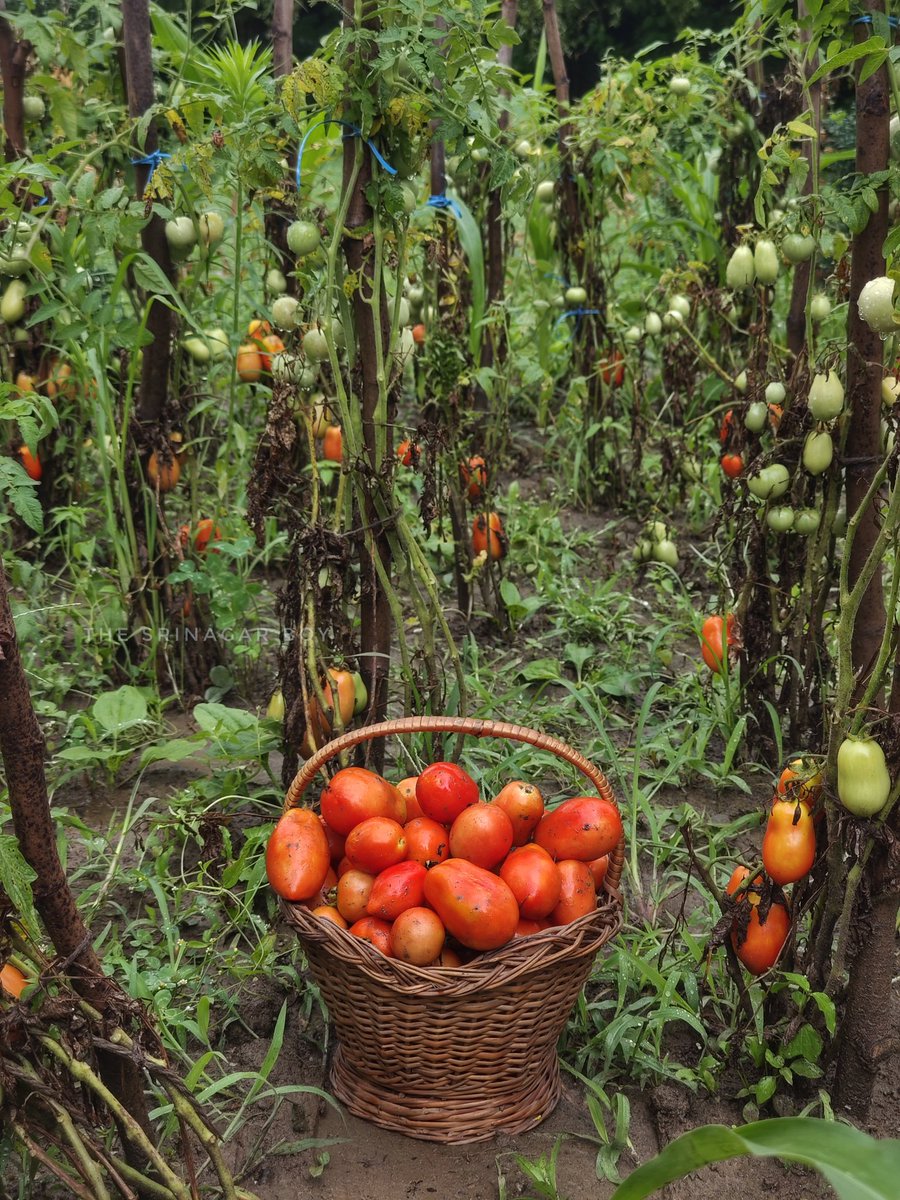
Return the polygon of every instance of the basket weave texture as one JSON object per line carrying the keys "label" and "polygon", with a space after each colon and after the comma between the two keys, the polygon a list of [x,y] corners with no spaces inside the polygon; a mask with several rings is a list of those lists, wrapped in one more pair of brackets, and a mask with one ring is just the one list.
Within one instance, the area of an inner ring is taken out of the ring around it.
{"label": "basket weave texture", "polygon": [[[451,969],[418,967],[384,956],[367,942],[313,915],[304,905],[282,902],[283,913],[298,935],[334,1025],[339,1044],[332,1062],[330,1083],[333,1092],[355,1115],[415,1138],[447,1143],[481,1141],[501,1132],[516,1133],[538,1124],[556,1106],[561,1088],[556,1043],[597,953],[621,927],[621,898],[618,888],[624,857],[623,842],[611,853],[605,886],[595,911],[566,926],[554,927],[476,957],[469,965]],[[414,717],[385,722],[349,732],[327,744],[306,762],[286,793],[285,809],[296,805],[318,770],[343,750],[375,737],[425,731],[499,737],[526,742],[554,753],[580,770],[604,799],[615,800],[605,776],[580,753],[559,740],[519,725],[454,717]]]}

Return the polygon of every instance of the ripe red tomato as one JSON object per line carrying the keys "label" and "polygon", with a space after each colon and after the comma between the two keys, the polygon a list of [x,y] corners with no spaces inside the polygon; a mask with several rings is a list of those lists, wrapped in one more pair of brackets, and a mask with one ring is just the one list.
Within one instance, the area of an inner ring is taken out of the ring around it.
{"label": "ripe red tomato", "polygon": [[587,863],[613,850],[624,833],[621,817],[615,805],[599,797],[578,797],[567,801],[542,817],[535,831],[534,840],[555,859],[576,859]]}
{"label": "ripe red tomato", "polygon": [[623,383],[625,370],[625,358],[620,350],[616,349],[599,361],[599,365],[604,383],[617,387]]}
{"label": "ripe red tomato", "polygon": [[513,828],[509,816],[502,808],[486,803],[478,803],[465,808],[453,822],[449,836],[450,852],[453,857],[465,859],[487,869],[494,867],[509,853],[513,840]]}
{"label": "ripe red tomato", "polygon": [[768,875],[781,886],[796,882],[809,873],[815,859],[816,843],[813,817],[805,805],[786,800],[774,802],[770,812],[762,845],[762,861]]}
{"label": "ripe red tomato", "polygon": [[438,762],[429,766],[419,775],[416,785],[416,799],[424,815],[442,824],[451,824],[465,808],[478,802],[478,787],[474,780],[460,767],[455,763]]}
{"label": "ripe red tomato", "polygon": [[563,859],[556,864],[561,882],[560,898],[548,918],[552,925],[566,925],[594,911],[597,905],[596,892],[592,873],[590,868],[586,862],[572,859]]}
{"label": "ripe red tomato", "polygon": [[790,931],[790,917],[785,906],[775,902],[770,908],[765,922],[760,921],[758,904],[751,904],[749,922],[745,940],[740,944],[736,919],[731,932],[731,939],[738,958],[752,974],[759,975],[771,968],[776,962]]}
{"label": "ripe red tomato", "polygon": [[389,923],[375,917],[367,916],[358,920],[350,926],[349,932],[353,935],[369,942],[378,950],[387,957],[393,957],[391,946],[391,927]]}
{"label": "ripe red tomato", "polygon": [[374,875],[352,868],[338,878],[336,906],[341,915],[351,924],[367,915],[367,906],[375,881]]}
{"label": "ripe red tomato", "polygon": [[[394,956],[399,960],[416,965],[428,965],[436,962],[442,955],[446,933],[445,929],[438,915],[430,909],[422,907],[414,907],[406,910],[397,917],[391,929],[391,946]],[[441,963],[438,965],[452,965]]]}
{"label": "ripe red tomato", "polygon": [[470,502],[477,503],[482,497],[487,487],[487,469],[485,459],[480,456],[471,456],[467,462],[460,463],[459,471],[461,483]]}
{"label": "ripe red tomato", "polygon": [[417,776],[405,778],[396,786],[397,790],[406,802],[406,820],[409,821],[424,815],[416,797]]}
{"label": "ripe red tomato", "polygon": [[451,858],[427,872],[425,883],[425,900],[438,914],[449,933],[465,946],[478,951],[490,950],[503,945],[512,938],[519,920],[519,910],[513,893],[499,877],[465,860]]}
{"label": "ripe red tomato", "polygon": [[608,870],[609,862],[609,855],[605,854],[591,861],[587,864],[590,869],[594,880],[595,889],[599,892],[603,885]]}
{"label": "ripe red tomato", "polygon": [[406,439],[398,445],[396,453],[398,459],[403,466],[413,466],[421,454],[421,447],[417,444],[413,443],[410,439]]}
{"label": "ripe red tomato", "polygon": [[336,867],[336,873],[339,880],[344,874],[353,869],[349,859],[344,855]]}
{"label": "ripe red tomato", "polygon": [[42,465],[38,456],[32,453],[27,446],[23,444],[17,449],[16,453],[24,469],[29,477],[35,482],[39,482],[42,477]]}
{"label": "ripe red tomato", "polygon": [[330,857],[327,839],[319,817],[309,809],[292,808],[281,817],[268,841],[266,852],[266,869],[269,882],[275,892],[286,899],[295,902],[308,899],[318,894],[322,887],[330,867]]}
{"label": "ripe red tomato", "polygon": [[427,869],[450,857],[449,835],[445,827],[432,819],[423,816],[414,818],[405,824],[404,831],[407,841],[407,856],[410,861],[417,862]]}
{"label": "ripe red tomato", "polygon": [[485,552],[489,559],[496,560],[502,559],[506,555],[508,548],[508,540],[505,535],[501,519],[496,512],[482,513],[474,518],[472,530],[472,549],[475,556]]}
{"label": "ripe red tomato", "polygon": [[523,918],[519,920],[513,936],[516,939],[529,936],[551,927],[551,923],[548,919],[536,920],[530,920]]}
{"label": "ripe red tomato", "polygon": [[339,863],[345,856],[345,837],[334,830],[329,826],[324,817],[320,817],[325,832],[329,847],[330,858],[332,863]]}
{"label": "ripe red tomato", "polygon": [[741,454],[724,454],[720,461],[723,472],[731,479],[736,479],[742,474],[744,465]]}
{"label": "ripe red tomato", "polygon": [[[211,540],[216,541],[221,539],[221,531],[211,518],[202,518],[197,524],[196,529],[192,532],[189,525],[183,525],[180,529],[180,541],[183,548],[186,549],[191,543],[196,554],[203,554],[208,548]],[[218,553],[217,549],[213,547],[210,553]]]}
{"label": "ripe red tomato", "polygon": [[513,845],[522,846],[528,841],[544,813],[544,804],[541,792],[536,786],[522,781],[510,781],[498,794],[492,803],[503,808],[511,820],[513,827]]}
{"label": "ripe red tomato", "polygon": [[422,322],[412,327],[412,335],[414,342],[418,345],[424,344],[426,340],[426,326]]}
{"label": "ripe red tomato", "polygon": [[517,901],[522,917],[528,920],[538,920],[549,916],[559,903],[562,886],[562,880],[557,866],[548,853],[535,843],[513,850],[500,868],[500,878],[509,886]]}
{"label": "ripe red tomato", "polygon": [[727,654],[724,648],[724,642],[730,648],[738,644],[734,614],[729,613],[725,619],[718,615],[709,616],[704,622],[701,631],[701,650],[704,661],[713,672],[720,674]]}
{"label": "ripe red tomato", "polygon": [[389,921],[395,920],[401,913],[410,908],[419,907],[423,904],[426,868],[417,862],[404,861],[387,868],[376,877],[367,906],[367,914]]}
{"label": "ripe red tomato", "polygon": [[402,825],[388,817],[374,816],[363,821],[348,834],[346,844],[346,854],[355,868],[377,875],[386,868],[403,861],[407,854],[406,840]]}
{"label": "ripe red tomato", "polygon": [[322,791],[320,801],[322,815],[329,826],[339,834],[347,836],[356,825],[370,817],[385,816],[398,821],[405,815],[402,798],[391,784],[381,776],[364,768],[348,767],[337,772]]}

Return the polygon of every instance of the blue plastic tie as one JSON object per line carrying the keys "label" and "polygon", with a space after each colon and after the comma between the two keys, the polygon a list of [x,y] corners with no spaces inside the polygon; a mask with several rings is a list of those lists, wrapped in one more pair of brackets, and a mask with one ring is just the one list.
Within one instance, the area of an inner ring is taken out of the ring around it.
{"label": "blue plastic tie", "polygon": [[[857,25],[873,25],[874,23],[872,14],[864,14],[853,19],[852,24]],[[900,23],[900,18],[893,16],[889,16],[886,18],[890,28],[896,29]],[[883,14],[878,15],[883,16]]]}
{"label": "blue plastic tie", "polygon": [[300,192],[303,155],[308,141],[314,130],[320,126],[327,126],[331,124],[336,124],[351,131],[343,135],[345,140],[351,137],[359,137],[363,139],[382,168],[393,176],[397,174],[397,170],[390,165],[376,147],[372,140],[364,137],[360,128],[350,122],[324,115],[310,125],[303,137],[298,148],[297,161],[295,176],[297,190]]}
{"label": "blue plastic tie", "polygon": [[580,318],[585,315],[596,315],[600,314],[601,310],[578,307],[564,312],[557,320],[554,324],[558,325],[568,317],[573,316]]}
{"label": "blue plastic tie", "polygon": [[131,161],[133,165],[148,165],[150,169],[147,180],[148,185],[152,179],[154,172],[161,164],[163,160],[172,158],[171,154],[156,149],[146,156],[132,159]]}
{"label": "blue plastic tie", "polygon": [[542,278],[548,278],[553,279],[568,287],[569,283],[565,277],[553,272],[545,272]]}
{"label": "blue plastic tie", "polygon": [[454,199],[443,194],[432,194],[426,202],[426,206],[441,210],[450,210],[457,219],[462,219],[462,211],[458,202]]}

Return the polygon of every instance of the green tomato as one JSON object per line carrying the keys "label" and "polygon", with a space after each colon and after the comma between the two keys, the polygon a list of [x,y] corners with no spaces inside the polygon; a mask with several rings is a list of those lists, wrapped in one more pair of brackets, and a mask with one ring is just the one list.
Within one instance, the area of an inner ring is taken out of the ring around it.
{"label": "green tomato", "polygon": [[887,376],[882,380],[881,389],[881,395],[883,403],[888,407],[892,407],[900,396],[900,382],[892,376]]}
{"label": "green tomato", "polygon": [[581,285],[572,285],[565,291],[564,296],[566,302],[573,305],[582,305],[587,301],[588,297],[587,291]]}
{"label": "green tomato", "polygon": [[684,96],[689,94],[692,89],[692,84],[691,79],[685,76],[677,75],[671,77],[669,81],[669,89],[675,96]]}
{"label": "green tomato", "polygon": [[742,394],[746,393],[748,384],[748,379],[746,370],[742,370],[734,379],[734,386],[737,391]]}
{"label": "green tomato", "polygon": [[321,242],[321,236],[318,228],[312,221],[298,220],[291,223],[287,231],[286,238],[289,249],[300,258],[310,254],[318,248]]}
{"label": "green tomato", "polygon": [[284,294],[287,290],[287,279],[281,270],[277,268],[271,268],[267,273],[265,279],[265,285],[266,291],[273,295],[280,296]]}
{"label": "green tomato", "polygon": [[691,316],[691,307],[690,300],[685,296],[681,294],[674,294],[669,297],[669,312],[678,312],[685,321]]}
{"label": "green tomato", "polygon": [[786,397],[786,390],[784,384],[779,381],[773,381],[766,386],[765,393],[765,399],[767,404],[782,405]]}
{"label": "green tomato", "polygon": [[279,722],[283,722],[285,715],[285,700],[281,689],[279,687],[272,695],[268,703],[266,711],[266,717]]}
{"label": "green tomato", "polygon": [[726,285],[733,290],[741,290],[749,287],[754,283],[755,271],[754,255],[749,246],[741,245],[733,251],[726,268]]}
{"label": "green tomato", "polygon": [[766,522],[770,529],[776,532],[785,532],[789,530],[793,527],[795,519],[795,514],[793,508],[789,506],[777,506],[768,509],[766,513]]}
{"label": "green tomato", "polygon": [[831,304],[829,299],[824,293],[816,293],[812,298],[810,302],[810,314],[814,322],[820,322],[826,319],[831,311]]}
{"label": "green tomato", "polygon": [[773,285],[776,281],[779,269],[778,256],[774,242],[768,239],[759,239],[756,244],[754,252],[754,266],[757,280],[761,283],[768,286]]}
{"label": "green tomato", "polygon": [[36,122],[41,120],[45,116],[46,108],[43,99],[35,95],[27,95],[23,97],[22,103],[23,115],[26,122]]}
{"label": "green tomato", "polygon": [[839,377],[834,370],[829,370],[827,374],[816,374],[811,384],[808,399],[808,407],[813,417],[819,421],[828,421],[833,419],[841,413],[844,405],[844,389]]}
{"label": "green tomato", "polygon": [[358,715],[366,709],[368,702],[368,693],[360,672],[351,672],[354,684],[354,716]]}
{"label": "green tomato", "polygon": [[808,261],[812,256],[817,246],[812,235],[788,234],[783,240],[781,246],[782,252],[789,262],[796,264]]}
{"label": "green tomato", "polygon": [[197,336],[192,336],[184,339],[182,344],[185,350],[194,362],[202,365],[208,363],[211,357],[210,347],[204,338]]}
{"label": "green tomato", "polygon": [[170,249],[175,252],[189,252],[197,242],[197,234],[191,217],[183,216],[167,220],[165,227],[165,233]]}
{"label": "green tomato", "polygon": [[649,561],[653,553],[653,545],[647,538],[641,538],[635,545],[632,552],[632,556],[635,561],[639,563]]}
{"label": "green tomato", "polygon": [[834,449],[831,435],[827,432],[812,431],[806,436],[802,456],[803,467],[810,473],[815,476],[822,474],[828,469],[832,462]]}
{"label": "green tomato", "polygon": [[303,361],[299,356],[286,352],[278,352],[271,358],[271,373],[274,380],[281,382],[300,383],[305,369]]}
{"label": "green tomato", "polygon": [[[415,190],[407,184],[402,184],[401,188],[403,200],[403,207],[404,211],[407,215],[411,215],[415,210],[417,206],[417,196]],[[473,159],[475,156],[473,151]]]}
{"label": "green tomato", "polygon": [[552,203],[555,197],[556,189],[555,181],[547,179],[540,182],[537,186],[535,195],[538,201],[542,203]]}
{"label": "green tomato", "polygon": [[653,545],[651,553],[653,560],[668,565],[673,568],[677,566],[679,559],[677,548],[674,542],[669,539],[665,539]]}
{"label": "green tomato", "polygon": [[891,790],[891,781],[884,753],[880,745],[872,739],[847,738],[842,742],[837,755],[837,784],[838,796],[843,806],[853,815],[866,818],[874,816],[884,808]]}
{"label": "green tomato", "polygon": [[669,310],[663,316],[662,321],[664,328],[670,330],[679,327],[683,324],[684,320],[680,312],[673,310]]}
{"label": "green tomato", "polygon": [[751,493],[758,498],[764,500],[777,499],[787,491],[790,484],[790,475],[787,467],[778,462],[764,468],[756,475],[748,478],[747,485]]}
{"label": "green tomato", "polygon": [[623,341],[628,344],[634,344],[640,341],[642,334],[641,330],[638,326],[634,325],[627,328],[623,334]]}
{"label": "green tomato", "polygon": [[794,520],[794,528],[797,533],[803,535],[809,535],[815,532],[819,527],[821,520],[821,514],[815,509],[801,509],[796,512]]}
{"label": "green tomato", "polygon": [[276,326],[281,329],[287,330],[295,328],[297,314],[299,307],[299,302],[294,296],[280,295],[272,303],[272,316]]}
{"label": "green tomato", "polygon": [[658,314],[654,312],[650,312],[645,316],[644,328],[646,333],[651,336],[658,335],[662,330],[662,321]]}
{"label": "green tomato", "polygon": [[227,333],[221,327],[203,331],[210,351],[210,355],[213,360],[219,360],[227,357],[230,353],[230,345]]}
{"label": "green tomato", "polygon": [[0,258],[0,275],[12,277],[19,277],[26,273],[31,267],[31,262],[25,247],[20,245],[14,245],[8,254]]}
{"label": "green tomato", "polygon": [[647,528],[647,535],[652,543],[658,543],[666,540],[668,533],[665,523],[658,521],[652,521]]}
{"label": "green tomato", "polygon": [[768,417],[768,409],[766,404],[761,401],[755,401],[749,405],[744,420],[745,427],[752,432],[760,433],[764,428]]}
{"label": "green tomato", "polygon": [[6,288],[0,301],[0,319],[8,325],[13,325],[22,319],[25,313],[25,301],[27,285],[19,279],[12,279]]}
{"label": "green tomato", "polygon": [[220,242],[224,235],[224,220],[220,214],[214,211],[209,211],[201,215],[198,222],[201,240],[205,246],[210,247]]}
{"label": "green tomato", "polygon": [[532,145],[528,140],[523,138],[518,141],[514,146],[514,153],[521,158],[528,158],[532,153]]}
{"label": "green tomato", "polygon": [[302,341],[303,352],[311,362],[321,362],[328,358],[329,354],[328,340],[324,332],[320,329],[314,326],[304,334]]}

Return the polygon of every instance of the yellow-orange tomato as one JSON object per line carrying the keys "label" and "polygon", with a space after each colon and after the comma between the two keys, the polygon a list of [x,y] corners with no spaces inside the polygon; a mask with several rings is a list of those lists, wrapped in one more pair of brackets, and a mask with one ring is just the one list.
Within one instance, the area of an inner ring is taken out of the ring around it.
{"label": "yellow-orange tomato", "polygon": [[419,457],[421,453],[421,447],[417,444],[413,443],[410,439],[406,439],[398,445],[396,453],[398,459],[403,466],[412,466]]}
{"label": "yellow-orange tomato", "polygon": [[360,919],[350,926],[349,932],[355,936],[369,942],[379,951],[387,957],[393,957],[393,952],[391,948],[391,927],[389,923],[376,917],[367,916]]}
{"label": "yellow-orange tomato", "polygon": [[327,839],[318,816],[309,809],[292,808],[281,817],[268,841],[266,853],[266,870],[270,885],[283,898],[294,902],[309,899],[321,891],[330,867],[330,858]]}
{"label": "yellow-orange tomato", "polygon": [[341,915],[351,924],[367,915],[367,905],[376,879],[372,874],[351,867],[338,877],[336,906]]}
{"label": "yellow-orange tomato", "polygon": [[786,907],[780,903],[773,903],[770,908],[764,923],[760,920],[758,904],[752,904],[745,940],[740,943],[736,917],[731,933],[731,940],[738,958],[752,974],[759,975],[774,966],[787,939],[790,929],[790,917]]}
{"label": "yellow-orange tomato", "polygon": [[68,399],[74,399],[76,392],[75,384],[72,378],[72,369],[69,363],[59,364],[55,359],[50,363],[49,370],[44,386],[49,399],[54,399],[59,393]]}
{"label": "yellow-orange tomato", "polygon": [[710,616],[704,621],[701,631],[701,651],[705,663],[714,673],[720,673],[727,658],[727,650],[738,644],[734,614],[730,613],[724,618],[719,615]]}
{"label": "yellow-orange tomato", "polygon": [[[726,887],[726,895],[734,895],[743,882],[751,875],[749,869],[744,866],[738,866],[734,870]],[[753,905],[758,904],[761,898],[758,892],[751,891],[744,891],[739,898],[739,902],[746,900]],[[763,882],[762,876],[758,876],[752,881],[752,886],[762,886]]]}
{"label": "yellow-orange tomato", "polygon": [[180,455],[174,454],[169,463],[162,463],[156,451],[150,454],[147,464],[147,478],[151,488],[158,489],[160,493],[167,493],[175,489],[179,481],[182,469]]}
{"label": "yellow-orange tomato", "polygon": [[20,393],[30,393],[36,390],[34,377],[25,371],[21,371],[16,374],[15,386]]}
{"label": "yellow-orange tomato", "polygon": [[42,465],[40,459],[37,455],[32,453],[26,445],[21,445],[16,452],[19,459],[28,476],[34,481],[39,483],[42,478]]}
{"label": "yellow-orange tomato", "polygon": [[590,868],[586,862],[572,859],[564,859],[556,863],[561,883],[559,899],[548,918],[552,925],[566,925],[594,911],[597,904],[594,880]]}
{"label": "yellow-orange tomato", "polygon": [[446,935],[445,928],[436,913],[429,909],[421,906],[415,906],[407,909],[398,916],[391,927],[390,942],[393,955],[400,961],[422,966],[433,963],[441,956]]}
{"label": "yellow-orange tomato", "polygon": [[522,846],[528,841],[544,813],[544,804],[542,794],[536,786],[522,781],[511,781],[503,787],[492,802],[507,813],[513,825],[513,846]]}
{"label": "yellow-orange tomato", "polygon": [[272,333],[272,328],[268,321],[260,319],[252,319],[248,325],[247,334],[252,341],[261,342],[264,337]]}
{"label": "yellow-orange tomato", "polygon": [[791,800],[797,800],[812,807],[821,795],[823,784],[822,773],[814,762],[808,762],[802,759],[795,759],[783,769],[776,788],[777,796]]}
{"label": "yellow-orange tomato", "polygon": [[324,920],[330,921],[344,929],[348,929],[348,924],[337,908],[331,905],[320,905],[312,910],[312,915]]}
{"label": "yellow-orange tomato", "polygon": [[342,431],[340,425],[331,425],[326,430],[323,439],[323,459],[340,463],[342,459]]}
{"label": "yellow-orange tomato", "polygon": [[508,543],[500,517],[496,512],[478,514],[474,520],[472,528],[472,546],[475,557],[484,552],[490,559],[497,560],[502,559],[507,553]]}
{"label": "yellow-orange tomato", "polygon": [[0,987],[7,993],[16,999],[20,997],[28,981],[22,972],[11,963],[6,963],[0,970]]}
{"label": "yellow-orange tomato", "polygon": [[762,860],[767,873],[777,883],[782,886],[799,881],[809,872],[815,859],[816,843],[813,818],[808,808],[804,805],[785,800],[775,802],[770,812],[762,845]]}
{"label": "yellow-orange tomato", "polygon": [[236,364],[238,377],[244,382],[255,382],[260,379],[263,369],[263,360],[258,346],[254,343],[244,343],[238,348]]}
{"label": "yellow-orange tomato", "polygon": [[285,346],[283,340],[277,335],[269,333],[264,336],[260,339],[260,344],[262,348],[260,351],[260,358],[263,371],[270,372],[272,364],[272,357],[277,354],[284,352]]}

